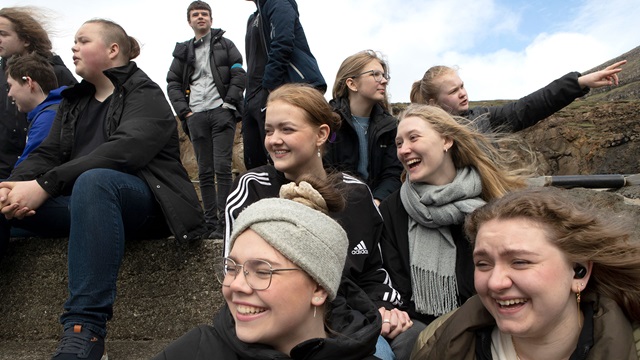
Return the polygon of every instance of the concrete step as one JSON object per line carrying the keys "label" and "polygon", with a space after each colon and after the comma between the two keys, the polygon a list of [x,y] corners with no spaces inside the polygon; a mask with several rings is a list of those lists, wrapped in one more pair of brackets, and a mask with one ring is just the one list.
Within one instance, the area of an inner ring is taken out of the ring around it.
{"label": "concrete step", "polygon": [[[173,239],[156,240],[135,240],[127,242],[123,261],[118,280],[118,294],[114,307],[114,316],[108,325],[107,346],[115,352],[110,358],[133,359],[129,350],[140,350],[140,358],[148,358],[157,352],[165,345],[199,324],[210,323],[212,318],[224,301],[218,284],[213,273],[214,258],[221,256],[222,240],[205,240],[181,250],[175,244]],[[58,320],[67,296],[67,239],[52,239],[28,238],[15,240],[10,243],[8,253],[0,263],[0,359],[46,359],[53,353],[62,330]]]}

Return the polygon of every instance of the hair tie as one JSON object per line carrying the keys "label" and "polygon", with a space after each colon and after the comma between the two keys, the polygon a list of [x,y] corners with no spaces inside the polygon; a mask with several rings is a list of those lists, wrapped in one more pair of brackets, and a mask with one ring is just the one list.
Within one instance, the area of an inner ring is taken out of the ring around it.
{"label": "hair tie", "polygon": [[335,142],[337,137],[337,133],[335,132],[331,132],[329,139],[329,143],[333,143]]}
{"label": "hair tie", "polygon": [[328,213],[328,208],[326,202],[320,193],[307,182],[302,180],[299,184],[292,182],[281,186],[279,194],[280,198],[291,200],[302,204],[324,213]]}

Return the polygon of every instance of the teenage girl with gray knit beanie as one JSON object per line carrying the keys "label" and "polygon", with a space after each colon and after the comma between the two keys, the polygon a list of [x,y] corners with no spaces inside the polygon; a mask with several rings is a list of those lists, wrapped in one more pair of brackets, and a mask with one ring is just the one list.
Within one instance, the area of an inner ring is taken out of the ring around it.
{"label": "teenage girl with gray knit beanie", "polygon": [[[263,199],[247,207],[236,220],[230,243],[230,254],[219,262],[216,274],[221,285],[226,304],[215,317],[213,326],[201,326],[191,331],[169,346],[155,359],[206,359],[213,358],[236,359],[327,359],[331,358],[350,359],[372,359],[381,324],[377,309],[365,293],[348,279],[341,279],[348,248],[347,235],[341,226],[327,215],[329,208],[340,208],[331,199],[342,199],[337,195],[323,196],[308,182],[302,181],[282,186],[279,198]],[[332,187],[325,187],[323,191],[330,192]]]}

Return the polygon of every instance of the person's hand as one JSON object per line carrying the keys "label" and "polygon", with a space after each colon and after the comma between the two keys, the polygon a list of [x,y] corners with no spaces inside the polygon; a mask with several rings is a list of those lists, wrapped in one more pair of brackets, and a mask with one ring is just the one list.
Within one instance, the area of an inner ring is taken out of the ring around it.
{"label": "person's hand", "polygon": [[398,335],[409,329],[413,324],[407,312],[396,309],[388,310],[381,306],[379,309],[382,319],[381,335],[386,338],[390,339],[394,339]]}
{"label": "person's hand", "polygon": [[619,85],[618,73],[622,70],[621,66],[626,64],[627,60],[623,60],[609,66],[602,70],[581,76],[578,79],[579,85],[583,88],[587,87],[592,88],[596,88],[604,86]]}
{"label": "person's hand", "polygon": [[1,211],[8,220],[14,218],[21,219],[25,217],[34,215],[36,210],[48,199],[49,195],[34,179],[30,181],[10,182],[4,182],[0,183],[0,202],[2,206]]}
{"label": "person's hand", "polygon": [[185,116],[185,120],[193,115],[193,112],[188,112]]}
{"label": "person's hand", "polygon": [[[8,196],[10,192],[10,189],[8,188],[4,188],[0,187],[0,204],[0,209],[6,206],[7,205],[9,205]],[[0,186],[1,186],[2,183],[0,183]]]}

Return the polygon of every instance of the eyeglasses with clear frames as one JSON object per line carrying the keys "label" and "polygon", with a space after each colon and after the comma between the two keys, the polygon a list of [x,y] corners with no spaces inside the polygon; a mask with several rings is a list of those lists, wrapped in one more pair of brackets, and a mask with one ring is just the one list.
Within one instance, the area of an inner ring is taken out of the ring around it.
{"label": "eyeglasses with clear frames", "polygon": [[388,82],[390,79],[390,75],[384,72],[377,70],[370,70],[363,72],[356,75],[353,77],[356,77],[370,73],[373,77],[376,82],[381,82],[383,78],[387,80]]}
{"label": "eyeglasses with clear frames", "polygon": [[231,283],[237,276],[241,268],[244,275],[245,280],[250,287],[255,290],[264,290],[268,289],[271,283],[273,273],[285,271],[302,270],[299,268],[286,268],[274,269],[270,263],[264,260],[254,259],[248,260],[243,264],[238,264],[233,260],[229,258],[223,258],[216,262],[215,271],[217,280],[222,286],[229,287]]}

